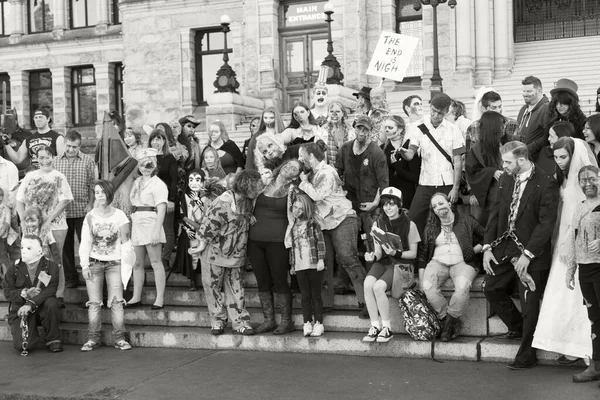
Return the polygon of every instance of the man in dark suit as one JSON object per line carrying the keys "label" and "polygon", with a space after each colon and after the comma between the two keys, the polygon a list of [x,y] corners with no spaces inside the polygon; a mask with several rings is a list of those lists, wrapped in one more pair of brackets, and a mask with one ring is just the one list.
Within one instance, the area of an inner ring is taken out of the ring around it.
{"label": "man in dark suit", "polygon": [[[559,193],[558,185],[555,179],[544,172],[536,168],[529,158],[528,148],[524,143],[513,141],[504,145],[501,149],[504,172],[500,178],[498,194],[491,212],[484,237],[483,256],[484,269],[487,273],[484,284],[484,292],[493,310],[509,328],[508,332],[495,338],[502,339],[521,339],[521,345],[513,362],[507,366],[511,369],[519,370],[533,367],[537,362],[536,350],[532,346],[533,336],[538,319],[541,297],[544,291],[551,263],[551,237],[556,221]],[[522,315],[514,304],[509,296],[516,280],[519,288]],[[527,279],[533,279],[533,284],[526,285]]]}

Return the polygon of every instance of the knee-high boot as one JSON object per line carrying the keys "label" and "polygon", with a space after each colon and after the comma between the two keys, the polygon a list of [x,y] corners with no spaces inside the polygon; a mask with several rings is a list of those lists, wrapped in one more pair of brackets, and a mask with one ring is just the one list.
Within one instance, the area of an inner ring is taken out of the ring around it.
{"label": "knee-high boot", "polygon": [[277,326],[274,315],[274,301],[272,292],[260,292],[258,293],[260,301],[264,319],[263,323],[256,328],[255,331],[257,334],[266,332],[270,332],[274,330]]}
{"label": "knee-high boot", "polygon": [[291,332],[295,329],[294,328],[292,317],[292,297],[291,293],[281,294],[275,293],[276,303],[280,307],[281,311],[281,320],[280,324],[273,332],[274,335],[279,335]]}

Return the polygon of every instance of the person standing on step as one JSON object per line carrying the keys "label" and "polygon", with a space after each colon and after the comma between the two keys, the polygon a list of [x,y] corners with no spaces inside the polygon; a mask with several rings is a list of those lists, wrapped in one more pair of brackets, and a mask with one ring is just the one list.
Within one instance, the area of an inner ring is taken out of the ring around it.
{"label": "person standing on step", "polygon": [[37,153],[39,149],[46,146],[52,149],[52,156],[61,156],[64,152],[65,141],[63,136],[57,132],[51,129],[49,124],[52,120],[49,112],[46,108],[35,110],[33,118],[37,131],[25,139],[17,151],[13,150],[11,146],[5,146],[5,150],[10,159],[16,164],[22,163],[29,156],[31,159],[31,166],[34,170],[40,168],[37,158]]}
{"label": "person standing on step", "polygon": [[104,282],[105,278],[108,293],[107,306],[111,311],[111,317],[113,328],[112,335],[115,348],[125,351],[131,349],[131,345],[125,340],[123,285],[121,271],[122,260],[130,260],[133,253],[133,247],[130,240],[130,223],[124,212],[112,206],[115,191],[113,185],[109,181],[101,180],[95,183],[94,188],[95,208],[86,214],[83,224],[79,255],[82,268],[82,274],[85,280],[89,300],[87,301],[89,326],[87,342],[81,347],[81,351],[88,352],[93,350],[101,344],[101,313]]}
{"label": "person standing on step", "polygon": [[250,324],[250,316],[245,306],[242,268],[245,264],[249,228],[255,219],[252,213],[252,206],[254,201],[262,191],[263,186],[259,172],[254,170],[246,170],[235,175],[231,189],[226,191],[209,205],[197,233],[199,244],[194,252],[199,253],[202,266],[202,282],[211,321],[211,332],[214,336],[223,334],[229,313],[234,331],[243,335],[254,335],[255,331]]}
{"label": "person standing on step", "polygon": [[531,160],[536,162],[540,151],[543,147],[548,145],[548,131],[550,124],[549,100],[543,93],[542,83],[536,76],[528,76],[522,80],[523,96],[525,104],[519,111],[517,120],[518,124],[518,129],[516,134],[520,141],[527,145]]}
{"label": "person standing on step", "polygon": [[[356,213],[352,207],[351,201],[347,199],[340,178],[333,166],[328,165],[325,158],[326,144],[322,141],[302,144],[299,151],[299,160],[302,164],[304,170],[312,172],[310,180],[308,174],[304,172],[300,174],[301,181],[299,188],[307,194],[315,203],[316,212],[315,218],[323,230],[326,246],[326,253],[335,254],[338,265],[345,269],[352,282],[356,293],[361,314],[366,314],[363,283],[366,273],[358,257],[357,243],[358,235],[358,225]],[[333,265],[327,265],[326,273],[324,277],[325,285],[328,289],[326,295],[333,304]]]}
{"label": "person standing on step", "polygon": [[451,103],[451,98],[442,92],[432,97],[430,104],[431,116],[422,123],[409,125],[406,136],[410,142],[409,149],[400,148],[400,153],[405,160],[411,161],[418,152],[422,160],[418,186],[410,208],[409,216],[415,223],[421,234],[425,226],[429,204],[434,193],[441,192],[448,195],[451,202],[454,203],[458,200],[460,183],[462,178],[463,155],[465,151],[464,139],[458,128],[444,118],[449,111]]}
{"label": "person standing on step", "polygon": [[403,101],[403,110],[409,119],[409,122],[406,124],[407,128],[412,125],[418,126],[419,124],[423,123],[424,119],[423,108],[423,101],[421,97],[417,95],[413,95],[406,97]]}
{"label": "person standing on step", "polygon": [[[511,141],[502,146],[501,151],[504,172],[500,177],[498,191],[494,205],[491,210],[485,232],[483,251],[483,265],[486,272],[484,284],[484,293],[494,311],[508,328],[508,332],[495,338],[521,340],[521,344],[513,362],[507,365],[511,369],[518,370],[530,368],[537,364],[536,349],[532,348],[533,335],[538,319],[540,307],[540,300],[545,288],[551,261],[551,239],[556,222],[559,197],[559,189],[556,180],[542,171],[537,169],[529,157],[528,146],[521,142]],[[522,314],[508,295],[516,282],[519,290]],[[533,280],[535,288],[521,282],[528,272]]]}
{"label": "person standing on step", "polygon": [[156,310],[162,309],[164,304],[164,296],[166,281],[165,269],[161,258],[162,246],[166,241],[163,225],[167,209],[168,197],[168,189],[166,184],[156,175],[158,166],[157,158],[158,152],[155,148],[145,148],[136,155],[141,176],[134,181],[130,196],[132,207],[132,230],[131,238],[136,258],[133,268],[133,280],[134,284],[133,297],[128,301],[127,308],[141,306],[141,299],[145,278],[145,260],[147,254],[153,270],[157,294],[155,302],[151,309]]}
{"label": "person standing on step", "polygon": [[323,304],[321,295],[322,277],[325,266],[325,243],[321,228],[314,218],[315,209],[313,201],[306,194],[298,193],[290,199],[290,210],[293,220],[291,227],[291,272],[297,276],[299,286],[302,297],[301,303],[304,323],[303,328],[303,336],[321,337],[324,333],[323,316]]}
{"label": "person standing on step", "polygon": [[[431,200],[427,223],[418,256],[419,279],[422,288],[429,302],[442,322],[441,341],[449,341],[454,339],[459,335],[462,324],[461,319],[468,304],[472,283],[479,271],[480,261],[476,254],[481,254],[484,229],[471,215],[453,210],[448,196],[443,193],[435,193]],[[441,287],[449,278],[453,281],[454,291],[449,303],[442,294]]]}
{"label": "person standing on step", "polygon": [[[362,340],[366,342],[373,342],[384,343],[389,341],[392,337],[389,303],[386,292],[392,289],[394,281],[402,282],[402,277],[393,275],[398,271],[405,271],[409,274],[414,275],[413,263],[417,255],[418,244],[421,240],[416,226],[407,216],[405,211],[402,207],[402,192],[393,186],[383,189],[381,196],[381,201],[383,213],[373,225],[373,229],[377,228],[384,232],[389,232],[400,237],[402,248],[392,248],[389,243],[380,243],[376,240],[374,244],[374,251],[365,253],[366,262],[374,262],[368,273],[364,283],[366,305],[369,312],[369,318],[371,322],[371,326],[367,334]],[[381,316],[381,325],[378,317]]]}
{"label": "person standing on step", "polygon": [[[256,223],[249,228],[248,254],[257,281],[259,296],[264,318],[264,322],[256,329],[256,333],[261,333],[273,331],[274,334],[283,334],[293,331],[292,310],[292,295],[288,281],[288,276],[290,269],[290,254],[285,245],[286,230],[288,226],[288,198],[293,183],[297,182],[300,172],[300,163],[296,160],[288,160],[276,169],[263,190],[256,199],[253,213]],[[274,306],[281,307],[281,324],[277,327],[274,316]]]}
{"label": "person standing on step", "polygon": [[[585,166],[580,169],[577,177],[579,185],[584,193],[586,198],[583,202],[578,204],[574,215],[568,243],[569,249],[569,257],[567,257],[567,269],[565,278],[568,289],[574,290],[577,279],[584,298],[584,303],[578,306],[587,309],[587,313],[591,326],[592,353],[590,363],[586,370],[573,376],[573,381],[577,383],[600,379],[600,238],[595,238],[600,222],[600,184],[599,169],[594,166]],[[578,278],[574,276],[579,268]]]}
{"label": "person standing on step", "polygon": [[65,176],[73,194],[73,201],[66,207],[66,220],[68,228],[66,234],[62,257],[65,276],[66,288],[76,288],[79,280],[75,262],[75,234],[80,241],[82,233],[83,220],[87,212],[91,211],[94,205],[94,182],[97,177],[97,168],[92,157],[80,152],[82,137],[76,130],[70,130],[65,136],[65,150],[64,154],[54,159],[55,168]]}

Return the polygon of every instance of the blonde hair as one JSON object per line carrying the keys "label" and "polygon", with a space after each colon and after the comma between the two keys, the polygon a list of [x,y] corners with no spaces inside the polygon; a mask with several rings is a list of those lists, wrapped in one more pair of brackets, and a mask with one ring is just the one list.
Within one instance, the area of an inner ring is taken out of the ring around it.
{"label": "blonde hair", "polygon": [[290,210],[291,212],[293,208],[293,205],[297,202],[301,203],[303,209],[303,213],[301,219],[305,220],[309,220],[314,217],[315,209],[314,203],[311,198],[307,195],[303,193],[298,193],[294,198],[291,203]]}

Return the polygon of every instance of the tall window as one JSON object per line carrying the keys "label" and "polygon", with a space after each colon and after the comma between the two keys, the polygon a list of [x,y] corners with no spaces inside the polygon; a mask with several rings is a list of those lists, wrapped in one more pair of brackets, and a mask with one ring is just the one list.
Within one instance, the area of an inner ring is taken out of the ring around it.
{"label": "tall window", "polygon": [[[3,105],[6,99],[6,106],[8,110],[11,106],[10,78],[8,74],[4,73],[0,75],[0,107],[4,106]],[[4,85],[5,89],[2,89]],[[0,110],[1,112],[1,107]]]}
{"label": "tall window", "polygon": [[53,30],[53,14],[54,12],[52,0],[28,0],[28,11],[29,31],[30,33],[49,32]]}
{"label": "tall window", "polygon": [[72,80],[71,84],[72,88],[73,114],[73,124],[76,126],[84,126],[95,125],[97,118],[97,101],[96,92],[95,71],[93,66],[72,68]]}
{"label": "tall window", "polygon": [[119,4],[119,0],[111,0],[111,8],[112,20],[112,24],[119,24],[121,23],[120,18],[119,7],[118,2]]}
{"label": "tall window", "polygon": [[[199,105],[206,105],[207,98],[216,90],[213,84],[216,78],[216,73],[223,64],[224,36],[222,28],[215,28],[208,30],[196,31],[195,44],[196,48],[195,52],[196,56],[196,90],[197,100]],[[226,52],[232,53],[232,48],[228,47]]]}
{"label": "tall window", "polygon": [[40,71],[34,71],[30,72],[29,83],[30,110],[31,120],[30,122],[32,127],[34,127],[33,116],[36,109],[47,108],[52,114],[53,106],[52,77],[50,70],[42,70]]}
{"label": "tall window", "polygon": [[96,0],[70,0],[70,12],[71,28],[77,28],[95,26],[98,20],[97,10],[96,5]]}
{"label": "tall window", "polygon": [[114,73],[114,89],[115,99],[114,103],[115,105],[115,109],[119,115],[123,118],[124,116],[123,86],[124,78],[123,80],[124,72],[124,67],[122,63],[116,63],[114,67],[115,68]]}
{"label": "tall window", "polygon": [[420,78],[422,76],[424,68],[423,63],[423,43],[422,45],[423,33],[422,10],[416,11],[414,9],[415,0],[396,0],[396,32],[410,36],[416,37],[420,39],[410,64],[406,72],[406,78]]}
{"label": "tall window", "polygon": [[0,36],[6,36],[10,35],[11,31],[10,27],[11,21],[10,23],[11,13],[11,9],[12,5],[10,4],[8,0],[0,0]]}

